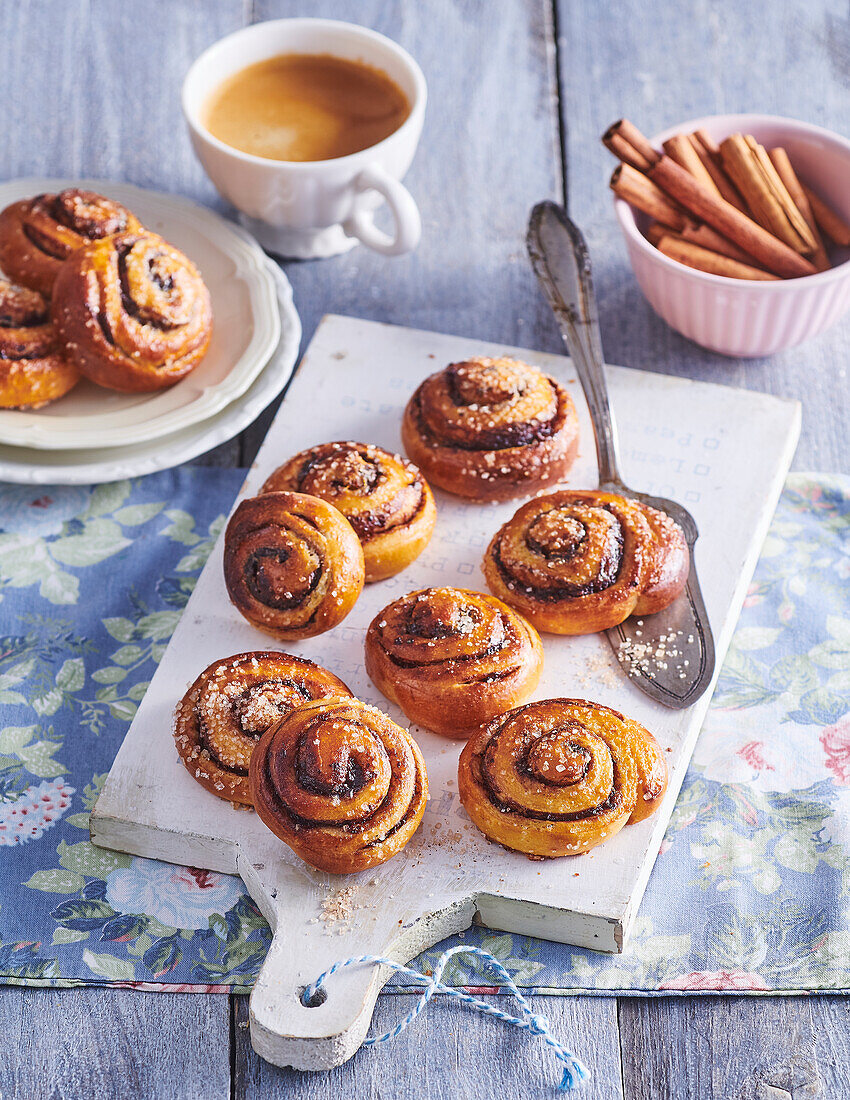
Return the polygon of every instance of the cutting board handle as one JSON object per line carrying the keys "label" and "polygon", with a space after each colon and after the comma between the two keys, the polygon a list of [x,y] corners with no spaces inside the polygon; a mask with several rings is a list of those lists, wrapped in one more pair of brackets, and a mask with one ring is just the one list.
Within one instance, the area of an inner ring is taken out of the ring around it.
{"label": "cutting board handle", "polygon": [[[316,935],[316,924],[288,920],[282,899],[291,888],[291,874],[281,861],[252,856],[241,847],[237,858],[238,872],[272,928],[273,940],[250,998],[249,1013],[252,1046],[261,1057],[276,1065],[305,1070],[324,1070],[340,1065],[355,1053],[368,1033],[378,992],[391,975],[390,967],[368,966],[346,968],[334,973],[312,1007],[302,1002],[304,992],[324,971],[352,954],[345,927],[327,926],[325,935]],[[374,922],[359,927],[356,954],[380,956],[405,964],[421,950],[470,925],[477,907],[472,897],[455,902],[437,913],[427,911],[411,918],[405,900],[399,895],[398,901],[384,902]],[[348,880],[336,876],[326,876],[328,889]]]}
{"label": "cutting board handle", "polygon": [[[303,990],[319,975],[314,961],[293,967],[293,945],[279,926],[250,998],[249,1013],[252,1046],[259,1055],[273,1064],[304,1070],[325,1070],[339,1065],[352,1056],[362,1043],[367,1034],[378,992],[390,973],[383,968],[352,969],[336,977],[328,993],[314,1008],[302,1003]],[[309,956],[305,950],[301,957],[306,960]],[[344,940],[338,944],[344,951]]]}

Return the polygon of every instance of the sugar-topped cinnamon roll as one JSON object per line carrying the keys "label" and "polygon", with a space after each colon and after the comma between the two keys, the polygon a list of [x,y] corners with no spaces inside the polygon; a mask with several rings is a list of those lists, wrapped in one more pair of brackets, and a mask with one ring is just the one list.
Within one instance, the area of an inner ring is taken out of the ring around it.
{"label": "sugar-topped cinnamon roll", "polygon": [[418,746],[408,733],[375,708],[355,699],[311,703],[294,711],[266,731],[250,761],[250,781],[254,805],[264,824],[309,864],[332,873],[351,873],[381,864],[404,848],[422,820],[428,794],[425,764]]}
{"label": "sugar-topped cinnamon roll", "polygon": [[53,316],[71,359],[84,375],[102,386],[122,392],[148,392],[171,386],[196,367],[206,353],[212,335],[212,312],[209,292],[194,264],[184,254],[156,235],[142,230],[98,240],[75,252],[62,267],[53,287]]}
{"label": "sugar-topped cinnamon roll", "polygon": [[685,587],[689,569],[689,552],[682,529],[668,516],[636,501],[598,490],[580,491],[564,490],[530,500],[496,533],[485,555],[483,568],[490,591],[526,615],[540,630],[561,634],[582,634],[605,630],[622,622],[631,614],[651,614],[669,605]]}
{"label": "sugar-topped cinnamon roll", "polygon": [[430,488],[418,469],[411,463],[375,445],[341,441],[323,444],[300,452],[275,471],[264,484],[262,492],[287,490],[317,496],[338,508],[351,524],[363,546],[367,582],[381,580],[398,573],[418,557],[431,538],[436,517],[436,509]]}
{"label": "sugar-topped cinnamon roll", "polygon": [[118,202],[87,190],[69,188],[57,194],[43,194],[12,204],[0,212],[0,268],[14,280],[49,297],[61,265],[72,254],[90,242],[118,233],[139,231],[142,227],[133,214]]}
{"label": "sugar-topped cinnamon roll", "polygon": [[14,285],[0,277],[0,408],[37,408],[64,395],[71,390],[80,378],[79,372],[67,359],[54,331],[46,301],[38,292]]}
{"label": "sugar-topped cinnamon roll", "polygon": [[352,696],[347,686],[329,671],[303,658],[280,652],[257,651],[235,655],[215,661],[202,672],[183,697],[176,711],[174,736],[178,752],[190,774],[205,788],[220,798],[248,805],[252,804],[248,774],[250,759],[262,735],[271,724],[297,707],[316,700]]}
{"label": "sugar-topped cinnamon roll", "polygon": [[578,442],[578,420],[571,397],[555,380],[529,364],[513,359],[479,357],[452,364],[427,378],[417,389],[406,406],[401,433],[407,453],[434,485],[459,496],[484,501],[505,500],[533,493],[562,479],[575,459]]}
{"label": "sugar-topped cinnamon roll", "polygon": [[493,841],[533,857],[553,857],[580,854],[611,838],[627,823],[639,822],[654,813],[667,787],[667,769],[663,754],[653,736],[640,724],[603,705],[571,698],[529,703],[496,718],[472,736],[460,756],[458,776],[460,799],[473,822]]}
{"label": "sugar-topped cinnamon roll", "polygon": [[364,588],[364,563],[362,547],[351,525],[335,507],[315,497],[296,493],[274,492],[241,501],[227,525],[224,544],[224,575],[229,597],[243,616],[260,629],[280,639],[310,638],[331,629],[344,619]]}
{"label": "sugar-topped cinnamon roll", "polygon": [[543,652],[538,633],[525,619],[499,600],[474,591],[445,587],[416,591],[388,605],[373,620],[366,634],[365,660],[367,673],[382,693],[402,709],[411,721],[439,733],[455,737],[468,737],[481,723],[527,699],[537,685],[542,670]]}

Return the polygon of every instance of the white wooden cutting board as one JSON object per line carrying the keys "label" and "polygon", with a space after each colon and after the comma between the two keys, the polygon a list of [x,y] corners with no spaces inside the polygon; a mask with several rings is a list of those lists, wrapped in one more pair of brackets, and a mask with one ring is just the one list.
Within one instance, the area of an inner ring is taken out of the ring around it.
{"label": "white wooden cutting board", "polygon": [[[545,667],[536,697],[585,697],[623,711],[651,729],[667,752],[671,778],[667,795],[657,814],[582,857],[536,863],[488,842],[469,821],[457,797],[456,763],[462,745],[412,727],[426,758],[431,795],[422,826],[403,852],[379,869],[339,877],[311,869],[270,833],[253,812],[237,811],[198,786],[179,761],[172,741],[172,711],[189,684],[209,662],[241,651],[267,648],[270,643],[232,608],[225,592],[220,541],[202,574],[109,775],[90,822],[94,842],[118,850],[240,875],[276,934],[251,998],[251,1035],[256,1051],[276,1064],[308,1069],[328,1068],[350,1058],[367,1033],[376,996],[388,973],[368,968],[350,969],[332,977],[326,1002],[313,1009],[300,1005],[300,992],[334,961],[352,955],[379,954],[402,961],[479,918],[487,926],[612,952],[622,951],[710,700],[710,691],[688,711],[671,711],[649,700],[622,674],[604,635],[572,638],[544,635]],[[679,500],[694,513],[701,533],[695,556],[721,665],[797,441],[800,418],[799,404],[753,393],[613,367],[608,372],[612,402],[619,424],[625,481],[637,489]],[[567,484],[580,489],[597,485],[593,438],[579,384],[567,358],[330,315],[320,325],[239,497],[254,495],[270,471],[303,447],[338,439],[356,439],[399,450],[401,410],[424,375],[469,355],[513,354],[536,364],[568,386],[580,411],[583,442]],[[383,606],[407,591],[438,584],[484,589],[479,562],[490,537],[517,505],[471,505],[437,492],[438,520],[433,540],[418,561],[397,577],[367,587],[350,616],[332,632],[287,647],[336,672],[360,698],[384,708],[399,723],[410,724],[370,683],[362,666],[365,627]],[[327,908],[349,914],[343,919],[328,919]]]}

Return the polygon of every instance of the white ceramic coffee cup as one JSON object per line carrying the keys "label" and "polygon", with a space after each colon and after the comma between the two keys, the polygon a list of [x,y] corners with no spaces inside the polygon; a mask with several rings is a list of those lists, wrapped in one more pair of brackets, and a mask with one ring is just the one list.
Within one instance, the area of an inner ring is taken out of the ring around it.
{"label": "white ceramic coffee cup", "polygon": [[[415,249],[421,233],[420,215],[412,197],[400,182],[412,161],[422,129],[427,93],[425,78],[417,63],[405,50],[381,34],[353,24],[324,19],[296,18],[257,23],[219,40],[194,62],[183,83],[182,103],[195,152],[220,194],[237,208],[240,220],[268,251],[292,258],[316,258],[339,254],[360,242],[385,255],[397,255]],[[228,77],[255,62],[286,53],[324,54],[365,63],[381,70],[401,88],[412,106],[408,117],[396,131],[374,146],[346,156],[317,162],[276,161],[242,152],[215,138],[204,126],[203,111],[210,94]],[[372,211],[386,200],[394,220],[394,233],[386,234],[374,224]]]}

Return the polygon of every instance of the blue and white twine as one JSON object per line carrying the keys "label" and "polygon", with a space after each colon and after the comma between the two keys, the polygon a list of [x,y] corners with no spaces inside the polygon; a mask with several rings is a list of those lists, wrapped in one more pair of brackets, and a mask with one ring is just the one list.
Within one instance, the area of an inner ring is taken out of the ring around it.
{"label": "blue and white twine", "polygon": [[[385,957],[367,955],[339,961],[319,976],[301,995],[302,1004],[309,1006],[328,978],[337,971],[356,965],[381,965],[403,974],[425,988],[420,999],[407,1016],[386,1033],[365,1039],[363,1046],[371,1046],[396,1038],[412,1023],[436,993],[442,993],[471,1006],[475,1010],[541,1037],[564,1065],[563,1075],[557,1089],[567,1091],[576,1087],[589,1076],[589,1071],[581,1061],[554,1038],[544,1017],[533,1012],[530,1005],[499,961],[487,952],[477,947],[460,945],[450,948],[441,955],[431,975],[426,975]],[[522,1015],[518,1017],[509,1015],[490,1004],[458,989],[442,984],[440,978],[450,958],[458,954],[474,955],[482,959],[501,980],[500,984],[516,997],[522,1009]]]}

